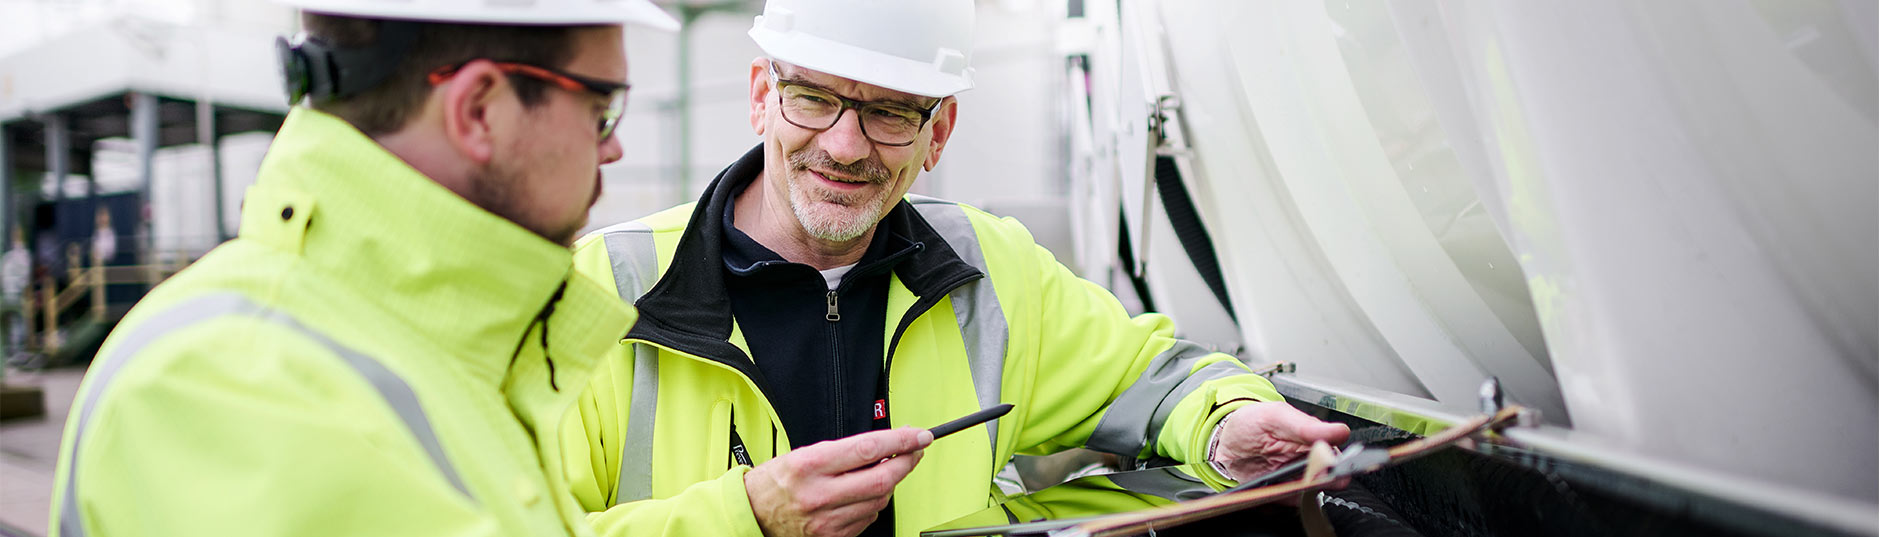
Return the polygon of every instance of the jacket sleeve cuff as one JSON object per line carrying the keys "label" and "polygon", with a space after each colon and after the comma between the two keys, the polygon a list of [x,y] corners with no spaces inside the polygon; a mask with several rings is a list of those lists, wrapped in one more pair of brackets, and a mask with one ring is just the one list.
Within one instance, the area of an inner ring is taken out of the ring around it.
{"label": "jacket sleeve cuff", "polygon": [[1207,462],[1209,455],[1209,447],[1213,445],[1220,424],[1229,415],[1236,410],[1259,401],[1249,398],[1237,398],[1215,404],[1213,409],[1203,421],[1197,432],[1199,436],[1188,445],[1196,449],[1186,454],[1185,462]]}
{"label": "jacket sleeve cuff", "polygon": [[719,478],[723,508],[721,512],[725,514],[727,528],[732,529],[732,535],[748,537],[765,537],[761,528],[756,519],[745,485],[744,477],[752,468],[748,466],[739,465],[734,467]]}
{"label": "jacket sleeve cuff", "polygon": [[1207,460],[1207,451],[1214,430],[1227,415],[1244,406],[1258,402],[1284,401],[1266,378],[1252,374],[1246,374],[1218,379],[1209,382],[1204,388],[1189,396],[1192,401],[1184,401],[1184,405],[1204,402],[1206,406],[1190,410],[1201,418],[1187,429],[1180,432],[1164,431],[1165,435],[1178,434],[1187,441],[1175,446],[1164,446],[1163,454],[1184,462],[1202,462]]}

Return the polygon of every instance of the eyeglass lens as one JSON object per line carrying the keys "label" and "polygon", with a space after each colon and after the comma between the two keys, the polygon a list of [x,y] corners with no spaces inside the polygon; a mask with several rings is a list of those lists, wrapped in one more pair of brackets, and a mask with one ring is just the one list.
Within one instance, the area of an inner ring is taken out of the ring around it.
{"label": "eyeglass lens", "polygon": [[603,141],[614,134],[622,119],[626,105],[628,92],[623,88],[610,93],[608,106],[599,120],[598,128],[600,137]]}
{"label": "eyeglass lens", "polygon": [[[860,119],[863,132],[870,140],[887,145],[904,145],[913,141],[922,127],[924,119],[920,110],[896,103],[874,102],[854,106]],[[822,90],[781,82],[780,89],[784,118],[804,128],[819,130],[830,128],[836,123],[844,110],[851,107],[841,97]]]}

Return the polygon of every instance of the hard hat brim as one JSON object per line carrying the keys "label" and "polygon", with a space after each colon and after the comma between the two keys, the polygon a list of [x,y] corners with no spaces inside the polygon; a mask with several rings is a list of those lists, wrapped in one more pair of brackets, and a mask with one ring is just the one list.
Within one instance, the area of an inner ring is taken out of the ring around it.
{"label": "hard hat brim", "polygon": [[567,26],[613,24],[635,25],[663,31],[676,31],[679,27],[678,21],[648,0],[597,1],[584,5],[563,6],[559,9],[543,9],[531,3],[506,4],[484,3],[477,6],[440,10],[434,2],[388,2],[384,0],[275,0],[305,11],[357,17],[448,23],[514,25]]}
{"label": "hard hat brim", "polygon": [[774,31],[759,25],[749,31],[749,35],[769,57],[793,65],[896,91],[934,98],[950,96],[972,88],[971,69],[966,68],[958,75],[942,72],[930,63],[919,62],[797,32],[787,33]]}

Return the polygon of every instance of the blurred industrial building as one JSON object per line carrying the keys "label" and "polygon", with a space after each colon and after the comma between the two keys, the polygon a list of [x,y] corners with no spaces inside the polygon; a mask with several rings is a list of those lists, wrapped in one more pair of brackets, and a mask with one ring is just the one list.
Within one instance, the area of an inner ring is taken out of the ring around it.
{"label": "blurred industrial building", "polygon": [[[1505,450],[1488,449],[1379,476],[1370,485],[1425,526],[1471,535],[1585,534],[1623,527],[1617,534],[1876,535],[1876,447],[1876,233],[1876,7],[1860,0],[1588,0],[1538,3],[1207,0],[980,0],[974,63],[977,88],[961,95],[958,127],[940,165],[913,186],[914,193],[962,201],[1022,221],[1061,262],[1116,293],[1129,309],[1170,314],[1186,337],[1258,364],[1285,361],[1297,368],[1273,381],[1295,404],[1361,423],[1411,429],[1474,412],[1481,382],[1494,377],[1513,399],[1541,411]],[[297,29],[291,10],[261,0],[0,0],[0,238],[19,236],[32,258],[30,283],[6,314],[26,319],[25,351],[8,357],[6,413],[40,415],[0,423],[0,534],[42,535],[62,415],[81,366],[111,326],[147,289],[233,235],[242,197],[288,107],[275,71],[272,40]],[[761,0],[659,0],[685,24],[678,34],[627,33],[633,96],[619,133],[626,157],[602,168],[605,191],[590,214],[590,230],[692,200],[722,168],[759,141],[749,130],[746,74],[758,50],[746,35]],[[1069,464],[1023,460],[1027,487],[1049,486],[1088,460]],[[1556,525],[1530,534],[1509,529],[1544,521]]]}

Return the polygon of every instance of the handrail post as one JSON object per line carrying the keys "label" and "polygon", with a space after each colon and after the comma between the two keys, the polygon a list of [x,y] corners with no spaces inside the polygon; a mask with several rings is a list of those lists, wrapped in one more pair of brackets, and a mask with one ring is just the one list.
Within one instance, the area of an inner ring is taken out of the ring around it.
{"label": "handrail post", "polygon": [[61,344],[57,329],[57,322],[58,310],[55,291],[56,283],[47,277],[41,289],[44,305],[44,337],[42,338],[43,350],[47,355],[53,354]]}
{"label": "handrail post", "polygon": [[77,284],[81,280],[83,267],[80,247],[76,244],[66,244],[66,269],[68,277],[68,286]]}
{"label": "handrail post", "polygon": [[91,287],[91,314],[94,319],[101,321],[106,318],[105,273],[105,267],[102,260],[94,259],[92,268],[90,269],[89,280]]}
{"label": "handrail post", "polygon": [[34,316],[35,310],[33,305],[35,296],[40,287],[29,274],[28,278],[29,282],[28,286],[22,293],[20,299],[20,309],[17,313],[21,320],[18,326],[25,332],[22,336],[22,342],[26,349],[40,348],[40,338],[33,329]]}

